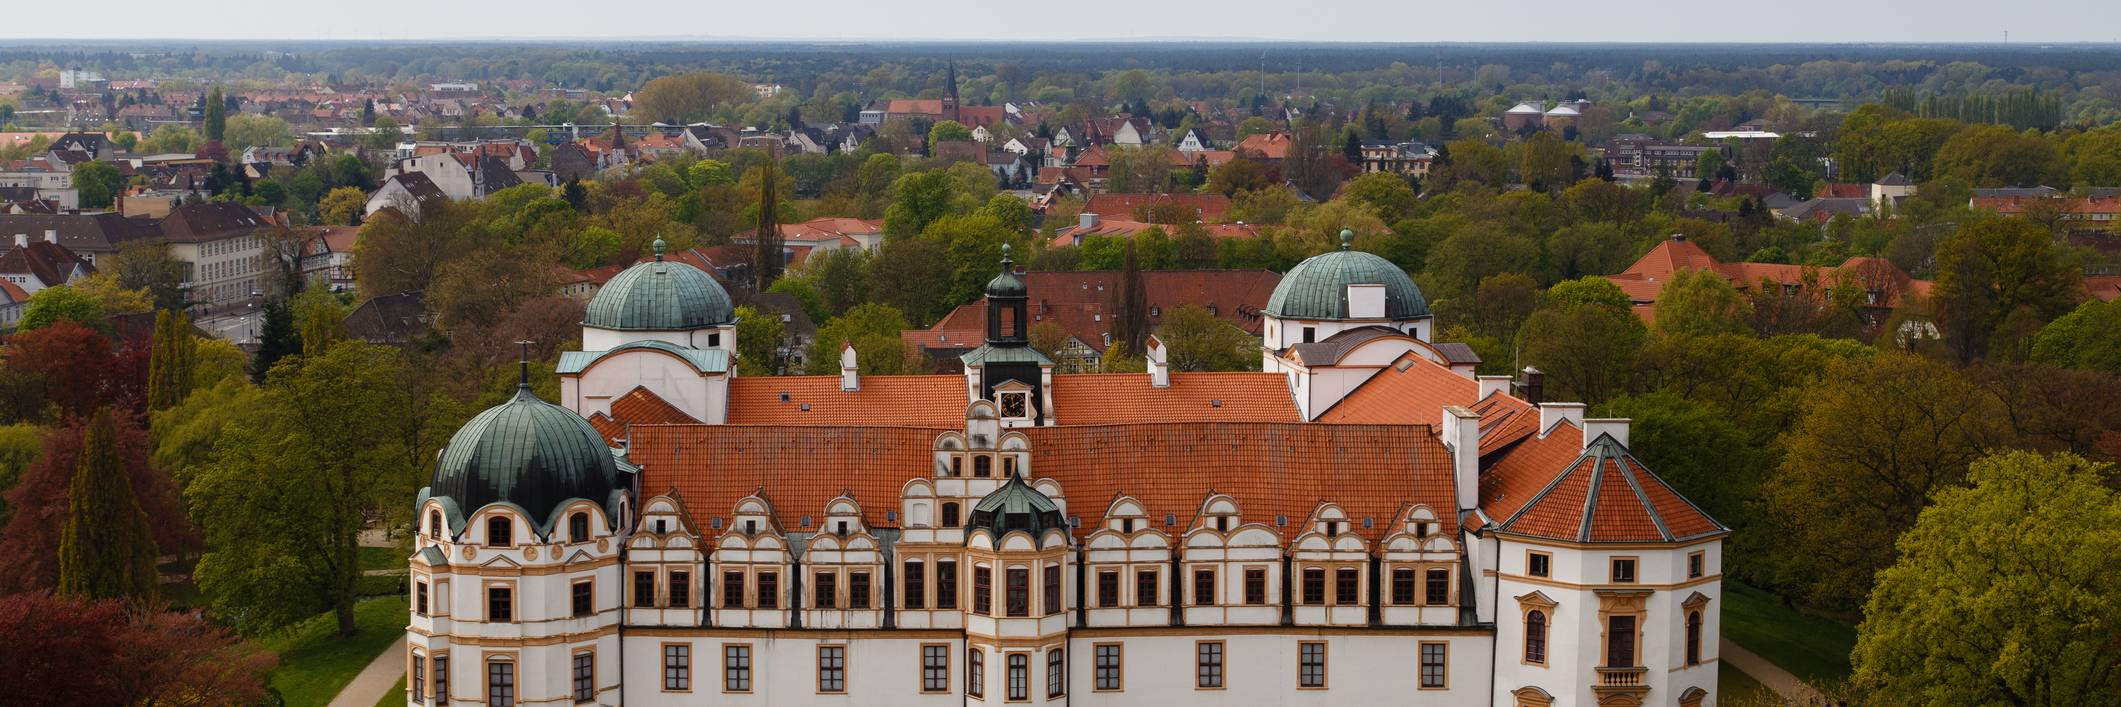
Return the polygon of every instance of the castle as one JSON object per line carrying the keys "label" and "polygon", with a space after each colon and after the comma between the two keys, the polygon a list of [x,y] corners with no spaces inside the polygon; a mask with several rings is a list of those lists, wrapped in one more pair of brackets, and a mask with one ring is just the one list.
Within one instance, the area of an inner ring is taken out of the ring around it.
{"label": "castle", "polygon": [[1162,341],[1149,340],[1145,374],[1058,374],[1025,335],[1042,314],[1007,258],[988,287],[985,345],[964,355],[962,375],[863,376],[849,347],[837,376],[738,378],[732,301],[705,272],[658,256],[616,275],[587,306],[581,351],[562,354],[558,405],[522,390],[455,432],[418,500],[407,660],[407,705],[782,705],[1189,704],[1714,705],[1723,528],[1630,454],[1628,420],[1586,419],[1583,404],[1541,401],[1536,380],[1474,374],[1478,360],[1465,345],[1433,342],[1429,304],[1405,273],[1384,259],[1346,247],[1304,261],[1283,277],[1264,313],[1261,372],[1174,372]]}

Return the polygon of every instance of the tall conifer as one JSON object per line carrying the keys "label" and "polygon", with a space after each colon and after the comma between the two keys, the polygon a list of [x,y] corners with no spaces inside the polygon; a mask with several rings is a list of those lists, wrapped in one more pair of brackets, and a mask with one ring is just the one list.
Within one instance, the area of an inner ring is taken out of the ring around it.
{"label": "tall conifer", "polygon": [[58,593],[93,600],[116,598],[152,598],[156,591],[156,544],[117,449],[116,434],[108,409],[97,411],[84,437],[82,453],[69,489],[68,513],[59,548],[60,570]]}

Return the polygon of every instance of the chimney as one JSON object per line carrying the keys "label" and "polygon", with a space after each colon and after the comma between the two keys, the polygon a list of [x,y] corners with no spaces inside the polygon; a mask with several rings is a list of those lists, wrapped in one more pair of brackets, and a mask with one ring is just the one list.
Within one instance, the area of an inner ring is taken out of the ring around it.
{"label": "chimney", "polygon": [[1529,403],[1539,404],[1542,400],[1544,373],[1535,368],[1528,366],[1522,370],[1522,375],[1518,383],[1520,393],[1517,397]]}
{"label": "chimney", "polygon": [[1100,221],[1098,214],[1085,212],[1079,215],[1079,228],[1085,230],[1098,228]]}
{"label": "chimney", "polygon": [[58,244],[59,240],[58,231],[54,229],[47,229],[44,233],[46,243]]}
{"label": "chimney", "polygon": [[857,363],[857,353],[850,343],[843,341],[843,346],[840,358],[840,375],[841,383],[840,387],[843,392],[854,392],[859,390],[859,381]]}
{"label": "chimney", "polygon": [[1479,475],[1479,416],[1464,406],[1449,405],[1444,407],[1441,428],[1442,441],[1451,454],[1456,502],[1460,510],[1476,508],[1478,504]]}
{"label": "chimney", "polygon": [[14,235],[14,245],[19,248],[26,247],[28,244],[28,234],[19,233]]}
{"label": "chimney", "polygon": [[1146,345],[1147,370],[1150,374],[1152,387],[1159,388],[1167,388],[1170,384],[1170,374],[1166,346],[1156,337],[1152,334],[1148,339]]}
{"label": "chimney", "polygon": [[1540,437],[1543,438],[1551,432],[1556,424],[1567,421],[1581,428],[1584,422],[1585,403],[1540,403],[1538,407],[1540,416]]}
{"label": "chimney", "polygon": [[1583,437],[1586,448],[1601,435],[1611,437],[1625,449],[1628,445],[1631,420],[1623,418],[1584,419],[1584,427]]}
{"label": "chimney", "polygon": [[1496,393],[1508,394],[1512,381],[1511,377],[1506,375],[1487,375],[1475,377],[1478,382],[1478,393],[1476,401],[1483,400]]}

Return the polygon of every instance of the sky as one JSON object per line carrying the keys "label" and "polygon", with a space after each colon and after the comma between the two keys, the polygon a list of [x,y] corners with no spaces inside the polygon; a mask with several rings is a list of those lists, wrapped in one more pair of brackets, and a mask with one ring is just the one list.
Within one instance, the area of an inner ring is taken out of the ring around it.
{"label": "sky", "polygon": [[366,40],[527,39],[1065,40],[1200,38],[1250,40],[1411,42],[1994,42],[2028,43],[2121,42],[2121,0],[1773,0],[1769,2],[1606,0],[1524,0],[1439,2],[1435,0],[1218,0],[1202,2],[1029,3],[1009,9],[989,3],[909,2],[902,0],[805,0],[798,2],[703,0],[694,2],[608,5],[580,0],[227,0],[173,4],[166,0],[100,0],[93,22],[40,22],[3,33],[22,39],[213,39],[246,38]]}

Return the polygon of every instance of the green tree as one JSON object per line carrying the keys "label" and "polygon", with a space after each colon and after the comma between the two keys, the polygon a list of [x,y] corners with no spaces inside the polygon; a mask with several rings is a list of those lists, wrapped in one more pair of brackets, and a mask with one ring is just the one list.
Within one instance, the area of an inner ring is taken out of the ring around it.
{"label": "green tree", "polygon": [[2121,301],[2106,302],[2089,300],[2043,327],[2034,340],[2030,354],[2034,361],[2060,366],[2086,369],[2121,375]]}
{"label": "green tree", "polygon": [[65,285],[59,285],[41,290],[31,296],[24,308],[23,314],[17,325],[17,332],[33,331],[61,320],[68,320],[87,328],[99,331],[109,331],[103,304],[91,295],[76,288]]}
{"label": "green tree", "polygon": [[257,115],[237,115],[227,120],[225,142],[232,151],[241,151],[254,146],[269,146],[278,147],[292,145],[294,138],[287,122],[277,117]]}
{"label": "green tree", "polygon": [[779,375],[785,370],[780,350],[785,336],[785,328],[779,316],[763,312],[751,306],[738,306],[735,311],[738,323],[736,331],[738,376],[758,376]]}
{"label": "green tree", "polygon": [[[1212,314],[1199,305],[1184,305],[1169,311],[1156,335],[1167,346],[1168,360],[1174,371],[1233,371],[1258,370],[1260,355],[1260,339]],[[1113,351],[1144,350],[1127,348],[1115,335]]]}
{"label": "green tree", "polygon": [[[1551,291],[1548,303],[1533,312],[1518,333],[1517,346],[1524,361],[1546,373],[1546,398],[1550,400],[1571,400],[1596,405],[1623,392],[1629,368],[1647,337],[1647,329],[1626,305],[1616,306],[1609,301],[1578,301],[1553,296]],[[1579,290],[1598,291],[1592,286],[1576,286],[1564,292],[1571,295]]]}
{"label": "green tree", "polygon": [[118,252],[98,263],[100,274],[115,275],[117,288],[124,290],[145,290],[151,298],[153,307],[159,309],[182,309],[189,304],[184,286],[188,278],[188,265],[174,256],[167,244],[135,240],[120,244]]}
{"label": "green tree", "polygon": [[924,237],[899,241],[887,241],[880,248],[872,263],[870,301],[891,306],[913,322],[924,326],[941,317],[958,304],[952,297],[954,272],[944,245]]}
{"label": "green tree", "polygon": [[1388,222],[1394,222],[1411,216],[1418,203],[1419,196],[1405,179],[1395,174],[1384,172],[1369,172],[1350,180],[1343,185],[1341,197],[1351,202],[1369,207],[1378,216]]}
{"label": "green tree", "polygon": [[873,257],[869,251],[859,248],[843,248],[820,252],[813,252],[804,263],[807,276],[815,287],[820,299],[820,313],[812,315],[817,319],[830,319],[868,300],[871,288],[870,269]]}
{"label": "green tree", "polygon": [[325,225],[336,226],[353,226],[358,225],[365,209],[368,197],[366,193],[356,187],[336,187],[325,194],[319,201],[317,206],[320,222]]}
{"label": "green tree", "polygon": [[157,311],[151,346],[147,407],[150,413],[176,406],[188,396],[192,388],[198,350],[198,342],[191,332],[191,319],[186,315],[166,309]]}
{"label": "green tree", "polygon": [[158,577],[155,567],[156,543],[117,447],[116,435],[108,408],[95,413],[86,432],[78,465],[70,486],[67,517],[59,548],[59,594],[91,600],[122,598],[152,600],[157,593]]}
{"label": "green tree", "polygon": [[755,251],[753,266],[755,291],[766,291],[784,268],[780,211],[781,203],[777,194],[779,180],[776,175],[777,161],[771,159],[760,165],[759,198],[757,205],[758,216],[754,230]]}
{"label": "green tree", "polygon": [[1658,292],[1654,329],[1659,335],[1670,336],[1703,335],[1722,333],[1739,333],[1749,331],[1750,308],[1746,299],[1722,276],[1712,271],[1688,268],[1674,273]]}
{"label": "green tree", "polygon": [[885,235],[893,239],[909,238],[920,234],[932,222],[953,212],[959,195],[959,182],[945,171],[913,172],[897,178],[891,185],[892,201],[885,211]]}
{"label": "green tree", "polygon": [[2021,219],[1984,218],[1965,225],[1938,245],[1937,274],[1932,297],[1946,341],[1963,362],[1986,355],[2000,325],[2013,313],[2023,307],[2042,320],[2061,315],[2072,306],[2081,287],[2080,271],[2064,259],[2045,228]]}
{"label": "green tree", "polygon": [[1967,477],[1972,486],[1945,488],[1897,543],[1899,558],[1881,572],[1866,605],[1853,656],[1856,682],[1870,700],[1883,704],[2111,705],[2116,684],[2121,682],[2121,641],[2114,640],[2121,615],[2121,535],[2121,499],[2111,465],[2093,463],[2073,455],[2012,452],[1975,461]]}
{"label": "green tree", "polygon": [[647,82],[634,96],[635,104],[631,114],[639,118],[675,124],[691,123],[709,119],[754,96],[748,83],[737,77],[719,73],[700,71],[658,77]]}
{"label": "green tree", "polygon": [[282,298],[269,298],[262,309],[256,314],[258,330],[257,349],[252,360],[251,376],[254,381],[262,383],[274,367],[282,358],[301,354],[301,337],[295,328],[293,314],[288,302]]}
{"label": "green tree", "polygon": [[202,109],[205,132],[205,138],[210,141],[223,141],[227,124],[227,109],[225,97],[219,84],[215,84],[209,91],[204,100],[205,104]]}
{"label": "green tree", "polygon": [[810,375],[835,375],[839,372],[841,344],[850,344],[856,349],[858,372],[862,375],[889,375],[906,373],[908,356],[900,337],[900,332],[910,327],[906,317],[895,308],[884,304],[871,303],[858,306],[831,320],[821,327],[806,352],[805,363]]}
{"label": "green tree", "polygon": [[90,161],[76,165],[71,171],[71,179],[78,192],[78,204],[85,209],[107,209],[111,207],[117,194],[124,188],[124,177],[114,165],[104,162]]}
{"label": "green tree", "polygon": [[1150,328],[1146,289],[1143,283],[1141,269],[1134,242],[1130,240],[1125,244],[1120,279],[1112,293],[1110,331],[1112,344],[1123,344],[1131,351],[1145,351]]}
{"label": "green tree", "polygon": [[957,121],[945,119],[936,123],[931,127],[927,137],[928,150],[932,153],[940,143],[950,141],[968,141],[974,139],[970,129]]}

